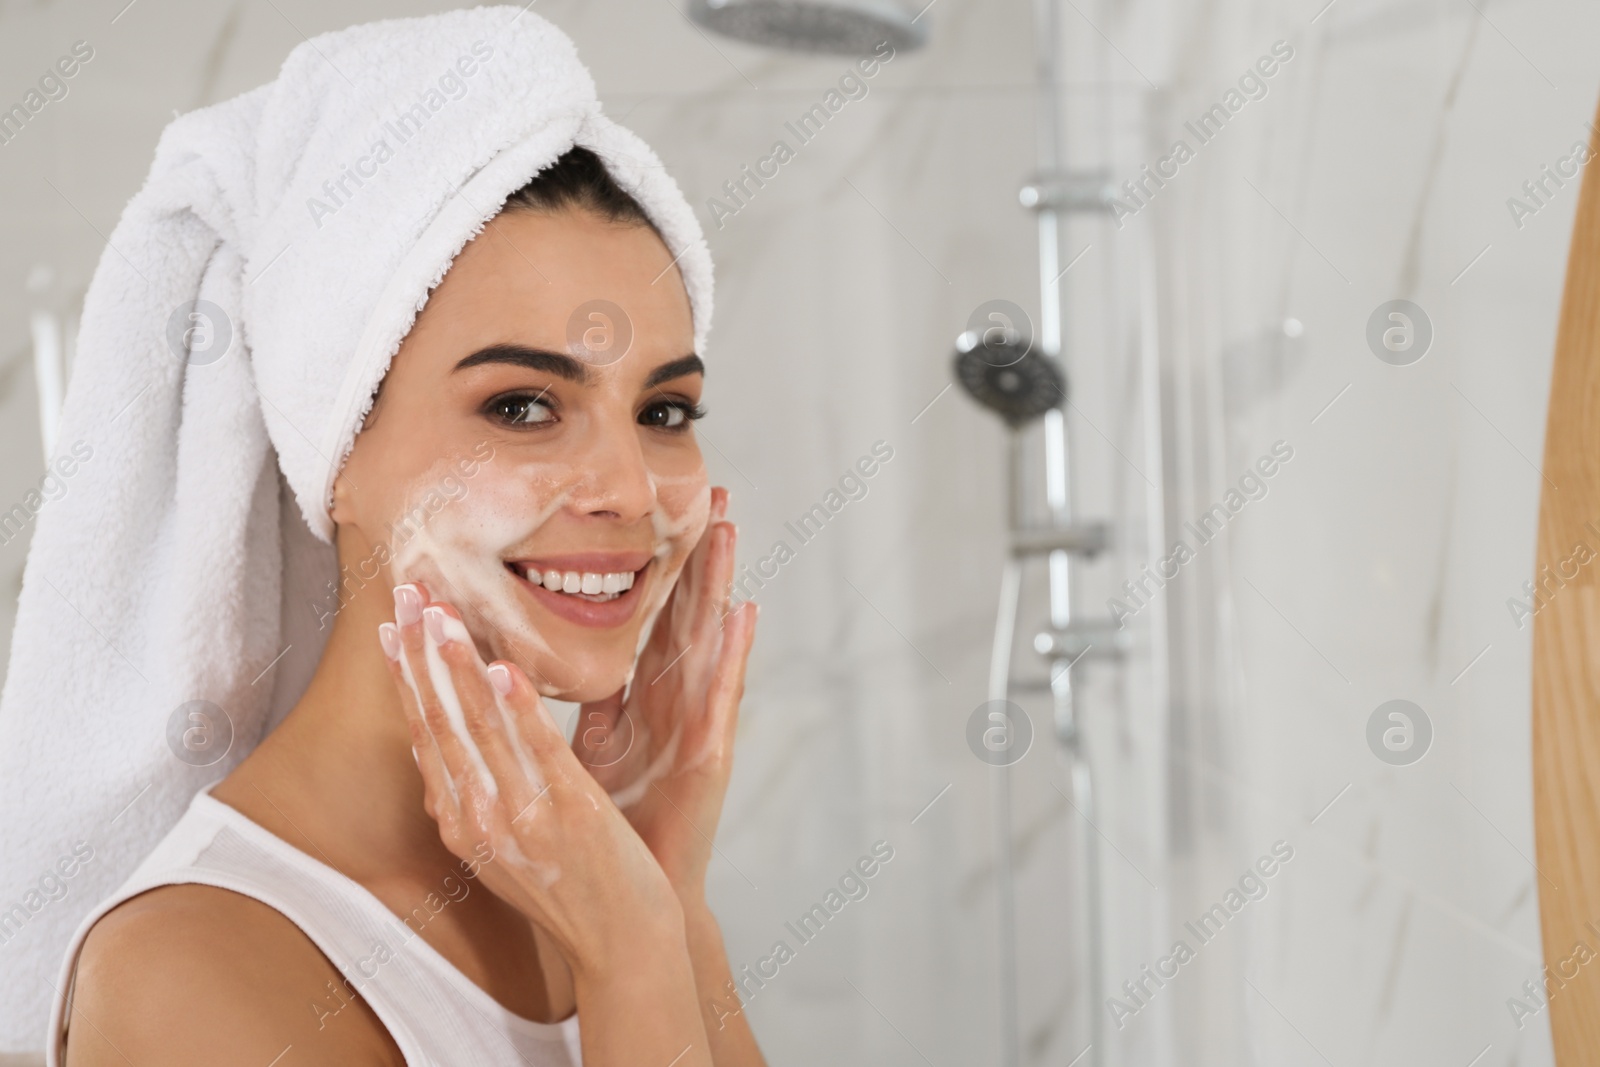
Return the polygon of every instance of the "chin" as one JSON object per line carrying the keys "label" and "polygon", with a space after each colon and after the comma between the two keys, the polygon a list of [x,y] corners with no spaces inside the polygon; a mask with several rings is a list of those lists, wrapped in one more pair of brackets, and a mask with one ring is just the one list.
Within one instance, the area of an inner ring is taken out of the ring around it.
{"label": "chin", "polygon": [[487,647],[486,659],[497,658],[519,665],[541,696],[578,703],[600,700],[612,695],[631,680],[637,644],[637,632],[609,634],[602,638],[591,635],[572,636],[551,634],[547,629],[542,633],[544,648],[533,648],[521,642],[510,648],[493,637],[479,644]]}
{"label": "chin", "polygon": [[585,703],[602,700],[611,696],[629,682],[629,668],[625,666],[619,669],[614,667],[608,673],[591,675],[581,684],[573,688],[550,694],[553,698],[576,703]]}

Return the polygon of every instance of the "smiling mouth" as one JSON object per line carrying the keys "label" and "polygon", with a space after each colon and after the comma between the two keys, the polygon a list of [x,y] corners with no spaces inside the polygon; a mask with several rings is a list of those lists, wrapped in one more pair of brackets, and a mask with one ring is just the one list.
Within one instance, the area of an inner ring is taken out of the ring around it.
{"label": "smiling mouth", "polygon": [[636,570],[608,571],[596,571],[550,568],[543,570],[537,562],[506,561],[507,568],[533,586],[590,603],[605,603],[624,597],[642,578],[648,562]]}

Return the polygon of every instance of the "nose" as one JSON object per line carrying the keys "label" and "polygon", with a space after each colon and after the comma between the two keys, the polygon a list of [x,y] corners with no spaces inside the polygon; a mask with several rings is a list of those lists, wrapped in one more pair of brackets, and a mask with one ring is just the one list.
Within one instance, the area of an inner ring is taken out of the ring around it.
{"label": "nose", "polygon": [[656,505],[656,495],[637,430],[630,416],[627,420],[608,418],[594,420],[575,458],[581,472],[565,507],[574,514],[614,520],[629,525],[646,517]]}

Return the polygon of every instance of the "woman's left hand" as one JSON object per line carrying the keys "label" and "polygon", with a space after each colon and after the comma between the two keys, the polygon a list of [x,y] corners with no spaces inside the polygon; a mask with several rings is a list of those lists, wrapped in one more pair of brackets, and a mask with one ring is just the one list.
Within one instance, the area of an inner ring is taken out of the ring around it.
{"label": "woman's left hand", "polygon": [[657,618],[630,684],[604,700],[582,704],[572,745],[579,758],[622,809],[685,903],[703,902],[704,879],[729,778],[738,708],[756,619],[756,605],[750,601],[728,610],[736,542],[734,524],[724,521],[728,490],[713,488],[709,523]]}

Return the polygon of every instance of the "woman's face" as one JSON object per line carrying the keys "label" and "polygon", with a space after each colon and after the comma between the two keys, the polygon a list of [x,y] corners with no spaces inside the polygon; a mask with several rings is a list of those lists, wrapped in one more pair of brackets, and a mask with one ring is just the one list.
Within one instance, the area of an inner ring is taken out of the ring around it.
{"label": "woman's face", "polygon": [[542,693],[580,702],[609,696],[629,679],[642,632],[660,609],[707,523],[711,492],[691,421],[703,384],[687,294],[669,251],[649,227],[609,222],[582,209],[548,213],[517,211],[501,214],[462,250],[402,344],[333,492],[341,566],[372,560],[387,567],[391,584],[420,579],[433,597],[457,607],[486,659],[503,658],[522,666]]}

